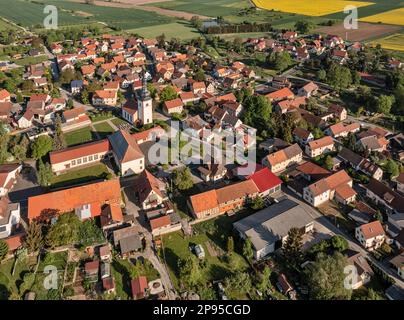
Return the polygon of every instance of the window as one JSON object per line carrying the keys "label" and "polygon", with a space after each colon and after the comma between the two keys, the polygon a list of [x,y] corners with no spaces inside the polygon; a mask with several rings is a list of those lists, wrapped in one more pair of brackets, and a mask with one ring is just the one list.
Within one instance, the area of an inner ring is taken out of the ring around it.
{"label": "window", "polygon": [[82,162],[82,160],[81,159],[77,159],[77,164],[81,164]]}
{"label": "window", "polygon": [[84,157],[83,159],[83,163],[86,163],[87,161],[87,157]]}
{"label": "window", "polygon": [[76,164],[76,160],[72,160],[71,163],[72,166],[75,166]]}
{"label": "window", "polygon": [[7,227],[5,226],[1,226],[0,229],[0,233],[7,231]]}
{"label": "window", "polygon": [[99,157],[97,153],[95,156],[94,154],[94,160],[97,160]]}
{"label": "window", "polygon": [[88,161],[93,161],[93,156],[89,156],[88,159]]}

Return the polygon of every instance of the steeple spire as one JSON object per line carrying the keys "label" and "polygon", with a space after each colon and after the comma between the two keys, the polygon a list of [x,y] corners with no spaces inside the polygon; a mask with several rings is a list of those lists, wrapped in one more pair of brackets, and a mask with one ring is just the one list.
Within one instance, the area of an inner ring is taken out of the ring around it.
{"label": "steeple spire", "polygon": [[147,88],[147,84],[146,73],[147,72],[143,71],[142,86],[141,98],[143,101],[151,99],[150,94]]}

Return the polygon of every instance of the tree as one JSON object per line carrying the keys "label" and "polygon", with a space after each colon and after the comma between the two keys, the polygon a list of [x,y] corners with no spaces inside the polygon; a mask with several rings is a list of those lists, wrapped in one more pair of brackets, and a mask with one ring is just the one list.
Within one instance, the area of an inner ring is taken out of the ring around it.
{"label": "tree", "polygon": [[294,28],[300,33],[306,34],[310,32],[314,27],[315,26],[312,22],[304,20],[300,20],[296,22]]}
{"label": "tree", "polygon": [[191,21],[191,24],[197,29],[201,29],[203,24],[202,20],[197,16],[193,16],[190,21]]}
{"label": "tree", "polygon": [[385,114],[389,114],[392,107],[395,101],[394,96],[390,96],[382,95],[380,97],[376,98],[375,103],[376,101],[376,111],[379,113]]}
{"label": "tree", "polygon": [[325,160],[324,165],[327,170],[331,170],[333,167],[333,160],[331,156],[329,155],[327,155]]}
{"label": "tree", "polygon": [[324,135],[323,131],[318,127],[315,127],[312,132],[314,137],[314,139],[319,139],[323,137]]}
{"label": "tree", "polygon": [[343,237],[339,235],[334,235],[330,240],[332,247],[336,250],[340,252],[342,252],[348,249],[349,247],[348,241]]}
{"label": "tree", "polygon": [[73,244],[77,242],[80,225],[80,221],[75,213],[67,213],[59,216],[57,222],[52,225],[49,230],[47,234],[45,239],[46,245],[52,248],[68,244]]}
{"label": "tree", "polygon": [[264,208],[265,204],[264,199],[260,196],[255,197],[252,201],[251,206],[252,209],[257,210]]}
{"label": "tree", "polygon": [[36,138],[32,145],[31,149],[32,151],[32,156],[37,160],[41,158],[47,154],[52,150],[53,141],[52,140],[49,136],[44,135],[37,138]]}
{"label": "tree", "polygon": [[74,103],[73,99],[69,98],[67,101],[66,105],[67,109],[72,109],[74,107]]}
{"label": "tree", "polygon": [[203,69],[198,69],[194,76],[194,80],[199,82],[204,81],[205,81],[206,78]]}
{"label": "tree", "polygon": [[259,134],[268,129],[268,125],[271,121],[272,105],[265,96],[252,95],[246,98],[244,102],[245,111],[243,117],[243,121],[244,123],[257,129]]}
{"label": "tree", "polygon": [[27,248],[29,253],[35,252],[39,250],[42,246],[44,241],[42,231],[42,225],[36,221],[32,221],[29,225],[25,241],[25,244]]}
{"label": "tree", "polygon": [[78,77],[77,76],[74,70],[70,68],[67,69],[61,72],[59,79],[60,83],[65,84],[69,84],[74,80]]}
{"label": "tree", "polygon": [[0,163],[1,163],[5,162],[8,156],[8,143],[10,139],[10,136],[7,131],[4,125],[0,121]]}
{"label": "tree", "polygon": [[173,86],[169,85],[168,85],[161,91],[160,96],[160,101],[164,102],[167,101],[172,100],[178,97],[178,95],[176,91]]}
{"label": "tree", "polygon": [[157,94],[157,90],[152,83],[148,83],[147,86],[148,91],[150,92],[150,96],[154,99],[155,98]]}
{"label": "tree", "polygon": [[89,91],[87,89],[83,89],[81,92],[80,97],[81,102],[84,104],[89,104]]}
{"label": "tree", "polygon": [[200,268],[198,259],[193,255],[189,255],[186,259],[180,260],[178,262],[178,266],[180,277],[187,285],[192,287],[193,286],[197,285],[200,281],[202,277],[202,274]]}
{"label": "tree", "polygon": [[335,89],[339,91],[339,90],[344,89],[348,87],[352,84],[352,79],[351,70],[348,68],[335,63],[332,63],[328,71],[327,70],[327,75],[326,79],[327,83]]}
{"label": "tree", "polygon": [[258,287],[260,291],[264,292],[271,288],[272,287],[270,279],[272,272],[272,270],[267,266],[265,266],[261,274],[260,275],[260,280],[258,284]]}
{"label": "tree", "polygon": [[243,246],[243,254],[246,259],[250,262],[252,262],[253,256],[254,258],[254,253],[251,241],[248,239],[246,239]]}
{"label": "tree", "polygon": [[28,148],[21,144],[17,144],[15,145],[14,145],[11,151],[11,152],[16,159],[20,161],[25,159],[26,157],[27,149]]}
{"label": "tree", "polygon": [[251,292],[252,288],[252,283],[251,278],[249,273],[240,271],[237,271],[236,273],[226,278],[225,279],[224,284],[225,288],[229,291],[237,292],[239,294],[246,295],[246,294]]}
{"label": "tree", "polygon": [[174,180],[173,178],[174,183],[179,190],[187,190],[193,187],[193,183],[192,176],[190,169],[186,167],[182,169],[178,169],[174,170],[173,175],[174,173]]}
{"label": "tree", "polygon": [[7,242],[3,241],[5,240],[0,240],[0,262],[5,258],[9,250],[9,246],[8,246]]}
{"label": "tree", "polygon": [[398,176],[400,172],[398,164],[393,160],[391,159],[389,159],[386,164],[385,168],[387,172],[388,173],[390,174],[390,178],[393,178]]}
{"label": "tree", "polygon": [[23,277],[23,281],[20,286],[19,288],[19,292],[22,297],[26,292],[31,290],[32,286],[34,285],[35,279],[35,273],[25,273]]}
{"label": "tree", "polygon": [[344,280],[346,276],[344,273],[344,269],[348,264],[347,258],[340,253],[336,251],[331,256],[324,253],[318,253],[315,260],[305,273],[307,283],[310,290],[310,298],[317,300],[335,300],[350,299],[352,291],[344,287]]}
{"label": "tree", "polygon": [[319,81],[324,81],[326,79],[327,75],[326,71],[324,69],[320,69],[317,73],[317,77]]}
{"label": "tree", "polygon": [[57,115],[55,121],[55,134],[53,142],[53,150],[60,150],[66,148],[67,144],[65,139],[64,134],[62,130],[62,121],[60,115]]}
{"label": "tree", "polygon": [[281,71],[287,68],[293,63],[292,59],[290,55],[287,51],[282,51],[284,52],[273,52],[267,57],[266,62],[268,63],[269,67],[273,68],[278,71]]}
{"label": "tree", "polygon": [[42,160],[41,158],[39,161],[37,170],[36,174],[38,182],[41,186],[49,186],[51,183],[53,176],[52,168],[48,162],[47,161],[45,165]]}
{"label": "tree", "polygon": [[300,264],[303,257],[302,250],[302,233],[300,229],[296,228],[291,228],[288,233],[287,239],[283,247],[283,252],[285,257],[287,261],[291,266],[296,267]]}
{"label": "tree", "polygon": [[230,254],[232,254],[234,250],[234,240],[232,236],[229,236],[227,240],[227,252]]}

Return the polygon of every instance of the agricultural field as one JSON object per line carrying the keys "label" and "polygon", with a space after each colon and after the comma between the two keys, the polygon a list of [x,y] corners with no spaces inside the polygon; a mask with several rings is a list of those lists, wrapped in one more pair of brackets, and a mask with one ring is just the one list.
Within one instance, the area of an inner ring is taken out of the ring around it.
{"label": "agricultural field", "polygon": [[160,15],[156,13],[132,8],[127,9],[98,6],[72,2],[65,0],[39,0],[34,2],[27,0],[15,0],[12,6],[10,6],[9,0],[0,0],[0,8],[1,16],[11,21],[24,27],[37,28],[41,26],[45,17],[43,10],[45,5],[55,5],[58,9],[58,22],[60,26],[71,26],[101,22],[116,29],[121,29],[123,30],[156,25],[169,23],[173,21],[172,18]]}
{"label": "agricultural field", "polygon": [[400,25],[404,26],[404,8],[399,8],[394,10],[388,11],[374,15],[369,16],[359,19],[362,21],[378,23],[390,24],[395,25]]}
{"label": "agricultural field", "polygon": [[384,49],[400,51],[404,52],[404,34],[400,33],[402,34],[393,34],[389,36],[375,40],[369,42],[369,44],[374,45],[380,44]]}
{"label": "agricultural field", "polygon": [[154,38],[164,33],[167,39],[173,38],[174,37],[183,40],[191,39],[200,36],[199,31],[191,26],[188,22],[182,21],[178,21],[178,22],[156,26],[146,27],[128,30],[126,31],[129,32],[134,33],[147,38]]}
{"label": "agricultural field", "polygon": [[272,10],[286,12],[297,13],[309,16],[322,16],[344,11],[344,8],[348,5],[354,5],[357,7],[361,7],[368,6],[374,4],[371,2],[358,1],[336,0],[318,0],[314,1],[300,0],[293,1],[285,0],[253,0],[253,1],[257,7],[268,10]]}

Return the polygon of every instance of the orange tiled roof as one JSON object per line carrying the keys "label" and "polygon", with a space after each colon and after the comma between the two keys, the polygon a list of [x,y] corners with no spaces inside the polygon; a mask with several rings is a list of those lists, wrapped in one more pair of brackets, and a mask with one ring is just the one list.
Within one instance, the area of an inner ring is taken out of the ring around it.
{"label": "orange tiled roof", "polygon": [[311,150],[313,150],[327,146],[331,145],[335,144],[334,143],[333,139],[329,136],[325,136],[325,137],[309,142],[308,144]]}
{"label": "orange tiled roof", "polygon": [[373,238],[377,236],[384,235],[385,233],[380,221],[377,220],[370,223],[364,224],[359,227],[361,230],[365,238],[365,239],[369,239]]}
{"label": "orange tiled roof", "polygon": [[71,212],[84,205],[91,204],[91,217],[100,216],[102,207],[106,204],[118,204],[121,200],[121,192],[119,179],[111,180],[72,188],[40,195],[28,198],[28,218],[31,220],[39,217],[43,210],[50,209],[56,210],[61,213],[66,213]]}

